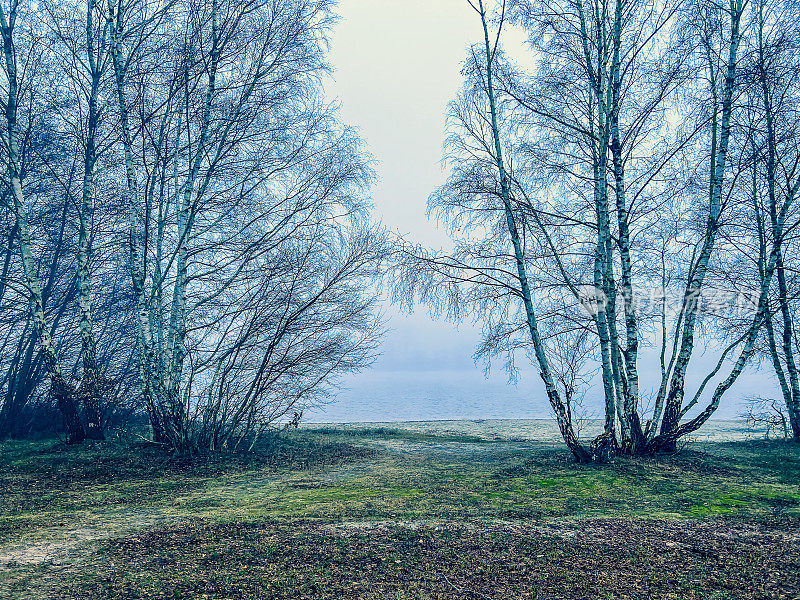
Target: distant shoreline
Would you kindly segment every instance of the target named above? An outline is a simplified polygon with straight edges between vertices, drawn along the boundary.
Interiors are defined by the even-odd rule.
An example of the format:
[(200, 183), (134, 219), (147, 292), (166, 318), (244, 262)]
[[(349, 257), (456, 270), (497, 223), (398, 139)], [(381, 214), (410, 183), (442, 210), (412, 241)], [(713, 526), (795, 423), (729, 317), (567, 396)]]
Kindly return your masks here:
[[(302, 421), (300, 426), (309, 425), (352, 425), (369, 424), (371, 425), (379, 424), (430, 423), (451, 423), (470, 422), (474, 423), (495, 422), (557, 422), (552, 418), (487, 418), (483, 419), (473, 418), (445, 418), (443, 419), (414, 419), (394, 420), (390, 419), (380, 420), (327, 421)], [(739, 423), (740, 419), (712, 419), (707, 420), (707, 423)], [(593, 419), (584, 419), (585, 422), (602, 422), (603, 419), (595, 418)]]
[[(557, 423), (554, 419), (538, 418), (540, 419), (456, 419), (357, 421), (337, 422), (330, 421), (321, 422), (301, 422), (300, 428), (310, 430), (318, 429), (361, 430), (375, 430), (376, 435), (389, 430), (403, 430), (416, 433), (438, 435), (465, 435), (488, 441), (508, 441), (561, 443), (562, 439)], [(763, 439), (766, 430), (749, 428), (742, 420), (710, 420), (686, 441), (709, 442), (724, 442)], [(589, 440), (602, 432), (603, 419), (587, 419), (580, 422), (577, 428), (582, 439)]]

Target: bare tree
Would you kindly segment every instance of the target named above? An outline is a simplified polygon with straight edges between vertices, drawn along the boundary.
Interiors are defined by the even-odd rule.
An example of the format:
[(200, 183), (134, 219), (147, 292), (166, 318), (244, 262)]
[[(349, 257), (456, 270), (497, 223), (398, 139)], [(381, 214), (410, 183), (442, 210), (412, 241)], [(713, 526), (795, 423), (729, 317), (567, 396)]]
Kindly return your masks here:
[[(501, 13), (496, 31), (490, 34), (489, 27), (490, 16), (482, 1), (471, 5), (481, 19), (483, 42), (474, 47), (465, 72), (469, 78), (463, 94), (451, 107), (456, 129), (449, 140), (452, 156), (453, 172), (447, 184), (431, 197), (430, 208), (440, 217), (448, 220), (455, 233), (463, 232), (463, 237), (449, 256), (430, 255), (418, 248), (406, 248), (405, 275), (396, 293), (410, 299), (417, 293), (423, 301), (436, 301), (444, 298), (451, 316), (458, 318), (463, 310), (472, 310), (488, 318), (487, 339), (484, 345), (484, 353), (512, 349), (517, 343), (505, 341), (518, 334), (524, 335), (530, 345), (552, 409), (566, 444), (578, 461), (589, 462), (593, 456), (578, 438), (573, 427), (571, 410), (559, 391), (551, 362), (552, 356), (541, 331), (537, 306), (529, 281), (530, 263), (543, 248), (535, 240), (525, 237), (524, 216), (512, 191), (513, 184), (504, 157), (502, 110), (498, 105), (495, 83), (500, 34), (505, 15)], [(517, 311), (523, 312), (522, 323), (517, 322)]]
[[(51, 392), (65, 422), (68, 442), (103, 438), (102, 424), (124, 377), (131, 344), (119, 342), (130, 333), (124, 308), (126, 291), (107, 277), (107, 270), (120, 261), (121, 239), (113, 233), (119, 217), (118, 198), (113, 183), (101, 177), (101, 172), (111, 172), (115, 159), (109, 152), (115, 136), (109, 113), (110, 92), (114, 90), (108, 39), (108, 18), (93, 0), (86, 3), (30, 6), (14, 1), (0, 15), (4, 44), (5, 105), (4, 156), (7, 189), (6, 204), (13, 218), (4, 286), (17, 286), (21, 280), (22, 295), (8, 300), (25, 304), (30, 315), (21, 331), (12, 330), (7, 344), (17, 349), (10, 362), (6, 383), (8, 403), (18, 408), (38, 389), (43, 373), (51, 380)], [(102, 190), (103, 202), (98, 212), (96, 205), (97, 190)], [(11, 260), (11, 248), (16, 246), (20, 261)], [(38, 340), (39, 350), (33, 350), (29, 335)], [(98, 340), (98, 323), (104, 338)], [(99, 274), (101, 285), (93, 280)]]
[(319, 81), (326, 68), (323, 50), (332, 16), (327, 2), (284, 0), (238, 3), (219, 0), (160, 5), (119, 4), (112, 6), (111, 38), (129, 208), (131, 271), (137, 305), (142, 384), (156, 440), (188, 453), (253, 445), (260, 431), (291, 411), (297, 411), (324, 395), (337, 374), (360, 369), (369, 362), (379, 329), (372, 313), (374, 298), (367, 290), (385, 253), (381, 232), (369, 225), (363, 192), (371, 177), (352, 131), (337, 125), (333, 112), (319, 102)]
[(770, 435), (774, 433), (780, 435), (783, 439), (788, 439), (790, 435), (790, 430), (787, 418), (787, 415), (778, 400), (768, 398), (756, 397), (748, 400), (745, 409), (738, 417), (744, 421), (746, 426), (754, 430), (763, 430), (765, 438), (769, 439)]
[[(798, 407), (798, 382), (794, 316), (797, 293), (794, 277), (794, 260), (798, 214), (795, 199), (800, 188), (800, 174), (798, 170), (798, 99), (800, 76), (800, 48), (797, 43), (796, 5), (785, 2), (758, 2), (752, 24), (756, 47), (746, 66), (746, 119), (741, 126), (747, 133), (748, 177), (742, 187), (742, 195), (747, 198), (749, 210), (739, 218), (742, 229), (750, 232), (752, 265), (740, 273), (757, 287), (772, 284), (769, 290), (760, 350), (770, 361), (781, 389), (794, 438), (800, 440), (800, 411)], [(767, 268), (767, 257), (775, 246), (774, 278)]]
[[(4, 60), (3, 64), (5, 117), (3, 156), (6, 168), (6, 183), (10, 192), (5, 204), (14, 216), (22, 267), (23, 279), (33, 327), (42, 350), (44, 364), (50, 379), (52, 392), (66, 424), (68, 442), (79, 442), (87, 436), (80, 418), (76, 387), (69, 382), (52, 339), (51, 326), (47, 321), (42, 286), (33, 249), (28, 204), (23, 185), (25, 177), (26, 135), (34, 126), (37, 91), (34, 64), (39, 61), (41, 52), (37, 32), (28, 13), (29, 7), (13, 0), (9, 6), (0, 6), (0, 32), (3, 38)], [(27, 108), (26, 121), (20, 121), (20, 106)]]
[[(749, 88), (744, 67), (757, 43), (749, 26), (755, 13), (746, 2), (682, 4), (566, 0), (562, 2), (514, 2), (512, 16), (528, 31), (534, 66), (526, 70), (513, 67), (499, 49), (500, 32), (507, 17), (505, 3), (492, 14), (479, 3), (486, 41), (481, 60), (475, 50), (466, 65), (466, 90), (452, 108), (454, 131), (449, 140), (452, 170), (448, 183), (431, 199), (431, 210), (450, 225), (458, 240), (454, 254), (440, 257), (409, 247), (408, 288), (457, 319), (467, 309), (487, 321), (484, 347), (510, 353), (525, 346), (521, 326), (509, 308), (517, 297), (525, 307), (528, 337), (560, 423), (564, 422), (547, 381), (551, 358), (561, 336), (582, 331), (592, 334), (605, 397), (605, 442), (627, 453), (672, 452), (678, 439), (696, 430), (710, 417), (751, 358), (767, 314), (770, 282), (780, 263), (776, 242), (792, 230), (787, 206), (778, 206), (763, 250), (759, 282), (749, 290), (757, 300), (754, 312), (739, 322), (734, 336), (727, 316), (703, 313), (698, 299), (734, 282), (733, 266), (751, 261), (744, 251), (756, 238), (742, 221), (750, 201), (741, 177), (752, 166), (746, 111), (737, 114), (737, 104)], [(698, 339), (724, 341), (719, 360), (690, 397), (684, 399), (686, 374)], [(639, 382), (639, 344), (647, 333), (660, 331), (660, 377), (652, 394)], [(705, 407), (697, 412), (707, 387), (726, 367), (729, 373), (715, 386)], [(678, 311), (669, 315), (666, 293), (678, 292)], [(577, 310), (588, 297), (599, 299), (588, 312)], [(636, 303), (648, 295), (653, 300), (643, 312)], [(503, 250), (504, 238), (512, 243), (513, 256)], [(487, 24), (493, 18), (498, 27), (490, 37)]]

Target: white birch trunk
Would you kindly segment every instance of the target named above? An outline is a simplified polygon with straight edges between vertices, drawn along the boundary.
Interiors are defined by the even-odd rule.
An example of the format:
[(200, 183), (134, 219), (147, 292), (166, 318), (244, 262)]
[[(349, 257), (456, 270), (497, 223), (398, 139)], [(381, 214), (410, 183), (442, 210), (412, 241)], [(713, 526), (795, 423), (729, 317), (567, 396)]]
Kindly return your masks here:
[(43, 354), (46, 368), (51, 380), (52, 392), (65, 421), (68, 443), (76, 443), (85, 439), (85, 432), (77, 410), (74, 387), (67, 382), (62, 372), (59, 359), (52, 340), (44, 312), (42, 289), (37, 273), (36, 262), (32, 254), (29, 224), (21, 178), (21, 160), (17, 138), (18, 79), (16, 67), (16, 54), (14, 38), (14, 29), (16, 18), (16, 5), (12, 4), (11, 12), (6, 16), (4, 9), (0, 6), (0, 27), (2, 35), (5, 64), (7, 72), (6, 117), (6, 143), (8, 155), (8, 174), (10, 181), (15, 224), (18, 234), (25, 284), (28, 294), (29, 309)]
[(591, 460), (590, 454), (580, 443), (575, 434), (565, 406), (558, 393), (539, 332), (525, 266), (522, 248), (512, 209), (508, 182), (503, 161), (492, 79), (492, 67), (493, 55), (490, 45), (486, 15), (482, 0), (479, 0), (479, 12), (483, 27), (486, 58), (487, 92), (489, 100), (496, 161), (500, 179), (502, 196), (507, 225), (514, 250), (515, 259), (520, 286), (525, 309), (528, 327), (540, 371), (551, 406), (554, 410), (561, 433), (568, 447), (578, 461), (585, 462)]
[(721, 210), (721, 196), (724, 179), (731, 128), (731, 118), (733, 106), (733, 92), (737, 69), (737, 54), (741, 38), (740, 23), (743, 7), (741, 0), (731, 0), (730, 8), (731, 32), (726, 73), (722, 97), (722, 116), (720, 124), (719, 139), (710, 195), (709, 213), (701, 251), (696, 262), (684, 295), (684, 323), (681, 335), (680, 348), (672, 375), (669, 391), (666, 398), (660, 433), (658, 437), (670, 441), (661, 450), (674, 451), (676, 438), (674, 433), (677, 429), (684, 395), (686, 370), (693, 351), (696, 320), (697, 316), (695, 307), (690, 305), (697, 300), (702, 288), (714, 248)]
[[(94, 210), (95, 165), (97, 160), (96, 139), (99, 115), (97, 106), (101, 74), (95, 52), (94, 35), (92, 29), (92, 18), (95, 6), (94, 0), (88, 0), (86, 11), (86, 32), (87, 40), (86, 53), (87, 65), (91, 82), (88, 105), (86, 138), (84, 153), (84, 168), (81, 205), (79, 211), (79, 232), (77, 282), (78, 286), (78, 300), (80, 315), (79, 325), (80, 329), (83, 373), (79, 392), (83, 399), (87, 422), (87, 438), (92, 439), (104, 439), (100, 418), (101, 413), (100, 398), (103, 392), (104, 384), (99, 373), (92, 319), (92, 291), (90, 265), (91, 245), (91, 238)], [(102, 54), (103, 48), (98, 50)]]

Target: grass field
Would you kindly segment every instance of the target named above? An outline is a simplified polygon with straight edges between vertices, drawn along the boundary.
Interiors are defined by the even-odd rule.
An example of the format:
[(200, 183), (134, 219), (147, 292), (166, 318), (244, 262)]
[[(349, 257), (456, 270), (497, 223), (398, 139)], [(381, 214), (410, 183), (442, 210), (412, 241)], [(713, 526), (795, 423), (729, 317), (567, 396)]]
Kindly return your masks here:
[(619, 460), (607, 467), (577, 466), (558, 445), (469, 433), (365, 425), (358, 427), (319, 426), (287, 434), (258, 456), (185, 462), (151, 445), (118, 446), (109, 443), (70, 448), (53, 441), (0, 444), (0, 598), (103, 598), (220, 599), (279, 598), (631, 598), (800, 598), (800, 446), (760, 441), (697, 444), (672, 457)]

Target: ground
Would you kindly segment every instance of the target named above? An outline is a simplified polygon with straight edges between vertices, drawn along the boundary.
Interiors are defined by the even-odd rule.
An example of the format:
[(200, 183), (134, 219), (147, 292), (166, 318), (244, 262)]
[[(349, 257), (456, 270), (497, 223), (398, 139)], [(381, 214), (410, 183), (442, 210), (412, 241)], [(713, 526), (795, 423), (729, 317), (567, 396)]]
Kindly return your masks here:
[(559, 445), (459, 433), (414, 431), (386, 427), (346, 428), (327, 427), (284, 434), (256, 457), (225, 457), (188, 461), (171, 456), (154, 445), (108, 443), (68, 447), (54, 440), (0, 444), (0, 599), (190, 598), (194, 599), (309, 598), (429, 599), (438, 598), (675, 598), (800, 598), (800, 446), (764, 441), (696, 444), (671, 457), (621, 459), (606, 467), (575, 465)]

